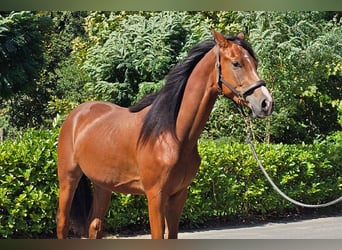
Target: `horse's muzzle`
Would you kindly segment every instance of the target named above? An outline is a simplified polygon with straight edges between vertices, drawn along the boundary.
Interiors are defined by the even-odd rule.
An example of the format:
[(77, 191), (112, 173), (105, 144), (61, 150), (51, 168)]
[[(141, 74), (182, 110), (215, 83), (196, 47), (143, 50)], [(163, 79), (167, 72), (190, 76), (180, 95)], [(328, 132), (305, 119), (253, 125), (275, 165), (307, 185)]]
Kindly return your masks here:
[(271, 115), (274, 109), (274, 102), (272, 97), (266, 87), (262, 86), (259, 88), (254, 90), (252, 94), (249, 95), (245, 98), (248, 106), (250, 107), (252, 111), (254, 116), (258, 118), (263, 118)]

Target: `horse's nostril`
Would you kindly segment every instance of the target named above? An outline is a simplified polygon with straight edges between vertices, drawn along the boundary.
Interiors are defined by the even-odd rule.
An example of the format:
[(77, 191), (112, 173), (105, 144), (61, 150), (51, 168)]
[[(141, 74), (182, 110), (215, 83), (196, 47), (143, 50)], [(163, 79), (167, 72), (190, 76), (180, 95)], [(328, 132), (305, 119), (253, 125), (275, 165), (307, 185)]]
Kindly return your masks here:
[(264, 99), (261, 104), (261, 110), (267, 114), (269, 115), (273, 112), (274, 106), (274, 102), (272, 100)]
[(267, 111), (269, 106), (269, 101), (265, 99), (265, 100), (262, 101), (261, 106), (263, 111)]

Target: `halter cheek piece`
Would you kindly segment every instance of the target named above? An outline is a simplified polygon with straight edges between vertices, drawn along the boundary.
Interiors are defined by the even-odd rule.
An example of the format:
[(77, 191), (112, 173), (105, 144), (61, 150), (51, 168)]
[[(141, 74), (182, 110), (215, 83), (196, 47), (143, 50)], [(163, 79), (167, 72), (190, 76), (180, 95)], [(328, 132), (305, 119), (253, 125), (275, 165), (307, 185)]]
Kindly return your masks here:
[(262, 86), (266, 86), (266, 83), (262, 80), (257, 81), (249, 86), (241, 92), (239, 92), (229, 83), (223, 79), (221, 70), (220, 55), (220, 48), (217, 44), (217, 52), (216, 57), (217, 57), (215, 66), (217, 70), (217, 79), (216, 79), (218, 86), (218, 90), (220, 94), (223, 94), (222, 88), (222, 84), (226, 86), (232, 93), (238, 97), (240, 101), (243, 100), (245, 100), (245, 97), (251, 94), (256, 89)]

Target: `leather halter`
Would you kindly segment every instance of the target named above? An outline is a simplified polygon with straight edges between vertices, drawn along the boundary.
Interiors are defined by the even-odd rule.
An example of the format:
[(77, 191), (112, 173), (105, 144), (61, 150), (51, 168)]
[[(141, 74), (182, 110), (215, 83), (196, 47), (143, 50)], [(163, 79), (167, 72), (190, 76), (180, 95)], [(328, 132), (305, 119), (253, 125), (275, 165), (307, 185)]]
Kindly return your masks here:
[(251, 94), (256, 89), (262, 86), (266, 86), (266, 84), (263, 80), (259, 80), (253, 83), (245, 89), (243, 91), (239, 92), (229, 83), (225, 80), (223, 79), (221, 70), (220, 55), (220, 47), (221, 46), (217, 45), (216, 63), (215, 65), (217, 72), (217, 78), (216, 80), (218, 84), (218, 90), (220, 94), (223, 94), (222, 85), (222, 84), (226, 86), (231, 92), (239, 98), (239, 100), (245, 100), (245, 97)]

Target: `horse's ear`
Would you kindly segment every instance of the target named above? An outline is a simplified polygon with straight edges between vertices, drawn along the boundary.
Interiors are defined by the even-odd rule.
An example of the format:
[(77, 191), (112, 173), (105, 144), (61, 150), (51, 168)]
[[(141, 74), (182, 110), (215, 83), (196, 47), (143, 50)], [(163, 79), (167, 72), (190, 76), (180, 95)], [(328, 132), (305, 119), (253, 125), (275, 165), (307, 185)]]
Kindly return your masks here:
[(245, 33), (241, 31), (242, 32), (240, 32), (235, 36), (241, 40), (245, 40)]
[(224, 48), (228, 46), (228, 44), (227, 40), (224, 35), (214, 30), (212, 30), (212, 33), (214, 37), (216, 42), (220, 47)]

